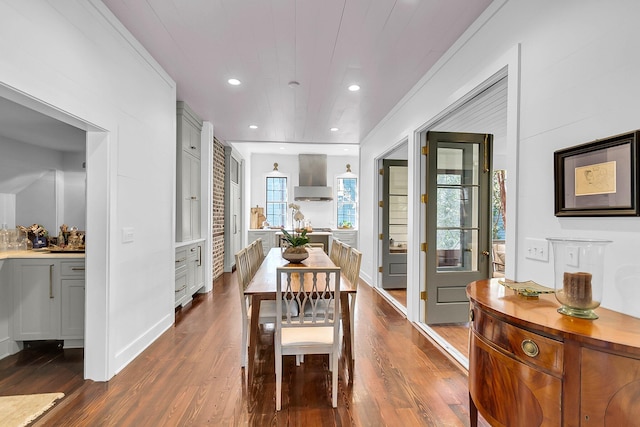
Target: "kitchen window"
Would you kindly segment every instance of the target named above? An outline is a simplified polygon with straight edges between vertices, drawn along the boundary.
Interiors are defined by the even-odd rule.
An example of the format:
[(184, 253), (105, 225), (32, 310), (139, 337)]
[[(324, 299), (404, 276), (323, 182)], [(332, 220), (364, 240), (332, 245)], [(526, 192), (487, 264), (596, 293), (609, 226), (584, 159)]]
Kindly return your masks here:
[(287, 190), (287, 177), (266, 177), (266, 221), (272, 226), (285, 226), (286, 224), (287, 201), (288, 197)]
[(337, 178), (337, 224), (339, 228), (349, 228), (356, 227), (357, 199), (357, 178)]

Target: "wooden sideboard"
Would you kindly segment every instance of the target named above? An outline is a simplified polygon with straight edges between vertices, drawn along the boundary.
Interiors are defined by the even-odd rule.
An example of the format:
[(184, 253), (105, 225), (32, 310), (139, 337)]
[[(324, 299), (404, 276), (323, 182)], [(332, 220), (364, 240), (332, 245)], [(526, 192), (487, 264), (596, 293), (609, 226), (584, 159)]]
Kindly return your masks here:
[(640, 426), (640, 319), (601, 308), (595, 310), (600, 318), (596, 320), (580, 319), (559, 314), (556, 310), (560, 305), (551, 293), (534, 298), (521, 296), (499, 284), (497, 279), (471, 282), (467, 287), (470, 307), (469, 383), (471, 426), (477, 426), (478, 411), (493, 426)]

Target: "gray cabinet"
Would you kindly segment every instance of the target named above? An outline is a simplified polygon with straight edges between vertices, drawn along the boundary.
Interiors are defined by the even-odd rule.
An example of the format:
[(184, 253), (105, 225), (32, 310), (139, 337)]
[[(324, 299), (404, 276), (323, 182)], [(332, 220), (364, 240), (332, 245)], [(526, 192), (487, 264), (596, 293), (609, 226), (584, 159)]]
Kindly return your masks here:
[(74, 261), (60, 261), (60, 276), (61, 306), (60, 335), (61, 339), (70, 340), (84, 340), (85, 311), (85, 264), (84, 260), (76, 260)]
[(187, 254), (187, 269), (188, 297), (189, 301), (194, 293), (195, 294), (198, 290), (204, 286), (204, 273), (202, 259), (202, 244), (194, 244), (189, 246)]
[[(14, 310), (12, 318), (13, 328), (13, 340), (18, 341), (65, 339), (65, 347), (74, 346), (82, 346), (84, 335), (85, 303), (85, 263), (83, 259), (71, 260), (43, 259), (17, 259), (12, 261), (13, 303)], [(73, 344), (67, 345), (67, 341)]]
[(202, 122), (184, 102), (177, 102), (177, 151), (176, 216), (176, 238), (178, 242), (194, 240), (200, 238), (201, 206), (201, 165), (200, 161), (201, 151), (201, 138)]
[(194, 294), (204, 287), (204, 266), (202, 260), (202, 255), (203, 243), (201, 242), (176, 248), (175, 257), (175, 307), (182, 306), (191, 301)]
[(59, 274), (55, 260), (24, 260), (13, 260), (13, 303), (14, 308), (13, 321), (13, 339), (17, 341), (57, 339), (60, 331), (60, 316), (61, 302)]
[(187, 247), (176, 248), (175, 259), (175, 307), (183, 305), (187, 299), (186, 294), (187, 296)]

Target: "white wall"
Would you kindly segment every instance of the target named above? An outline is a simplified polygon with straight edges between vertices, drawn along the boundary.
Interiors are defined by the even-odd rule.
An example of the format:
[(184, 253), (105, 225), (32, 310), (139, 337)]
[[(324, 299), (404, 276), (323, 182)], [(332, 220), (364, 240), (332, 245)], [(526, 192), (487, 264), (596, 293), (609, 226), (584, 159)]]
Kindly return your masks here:
[(85, 208), (86, 202), (85, 189), (86, 173), (82, 165), (85, 160), (85, 153), (67, 153), (22, 142), (0, 138), (0, 192), (14, 197), (0, 203), (3, 207), (0, 211), (0, 224), (7, 223), (10, 228), (20, 225), (27, 226), (35, 223), (42, 224), (53, 236), (57, 235), (59, 225), (66, 223), (81, 230), (85, 229)]
[[(510, 55), (520, 45), (519, 67), (520, 71), (519, 137), (511, 134), (511, 156), (516, 154), (515, 145), (519, 144), (517, 173), (509, 168), (509, 180), (517, 185), (508, 187), (508, 202), (518, 215), (509, 222), (517, 224), (508, 245), (513, 245), (516, 258), (509, 260), (518, 280), (530, 279), (553, 287), (553, 264), (524, 258), (524, 239), (528, 237), (541, 238), (556, 236), (606, 238), (614, 240), (606, 252), (603, 306), (639, 317), (640, 283), (640, 218), (558, 218), (554, 216), (553, 195), (553, 151), (640, 128), (640, 113), (638, 76), (640, 72), (640, 40), (635, 29), (640, 3), (622, 0), (602, 1), (593, 0), (537, 1), (512, 0), (494, 2), (476, 24), (463, 37), (363, 142), (361, 152), (361, 224), (371, 220), (376, 200), (374, 193), (375, 159), (385, 151), (390, 142), (409, 137), (450, 105), (466, 94), (484, 78), (508, 64), (503, 58)], [(372, 252), (364, 251), (362, 267), (371, 278), (375, 276)], [(360, 232), (362, 248), (373, 247), (376, 228), (372, 226), (368, 233)], [(417, 319), (415, 311), (410, 317)]]
[[(43, 1), (31, 2), (8, 0), (0, 3), (0, 96), (40, 106), (49, 113), (89, 131), (87, 147), (87, 270), (87, 306), (85, 352), (85, 377), (105, 381), (117, 373), (173, 323), (175, 207), (175, 114), (176, 88), (174, 82), (128, 33), (101, 2), (94, 0)], [(122, 227), (134, 228), (134, 242), (122, 243)]]
[(310, 220), (313, 227), (336, 228), (336, 177), (346, 172), (346, 164), (351, 164), (352, 173), (359, 175), (358, 156), (339, 156), (327, 154), (327, 185), (333, 187), (334, 201), (293, 201), (293, 190), (299, 181), (299, 173), (298, 154), (265, 154), (253, 153), (250, 159), (250, 167), (246, 168), (250, 184), (249, 205), (246, 214), (247, 219), (251, 207), (259, 206), (264, 208), (266, 203), (265, 184), (266, 175), (273, 171), (273, 163), (279, 163), (278, 171), (288, 177), (288, 188), (290, 201), (299, 205), (301, 212), (305, 215), (305, 219)]

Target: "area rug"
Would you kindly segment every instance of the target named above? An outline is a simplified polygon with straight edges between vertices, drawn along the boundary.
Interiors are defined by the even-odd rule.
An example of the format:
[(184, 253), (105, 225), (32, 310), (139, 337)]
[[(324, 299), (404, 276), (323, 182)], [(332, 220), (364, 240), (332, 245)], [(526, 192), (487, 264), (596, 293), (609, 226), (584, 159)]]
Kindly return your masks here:
[(65, 393), (46, 393), (42, 394), (21, 395), (9, 396), (0, 396), (0, 418), (3, 427), (19, 427), (26, 426), (54, 405), (57, 400), (63, 398)]

